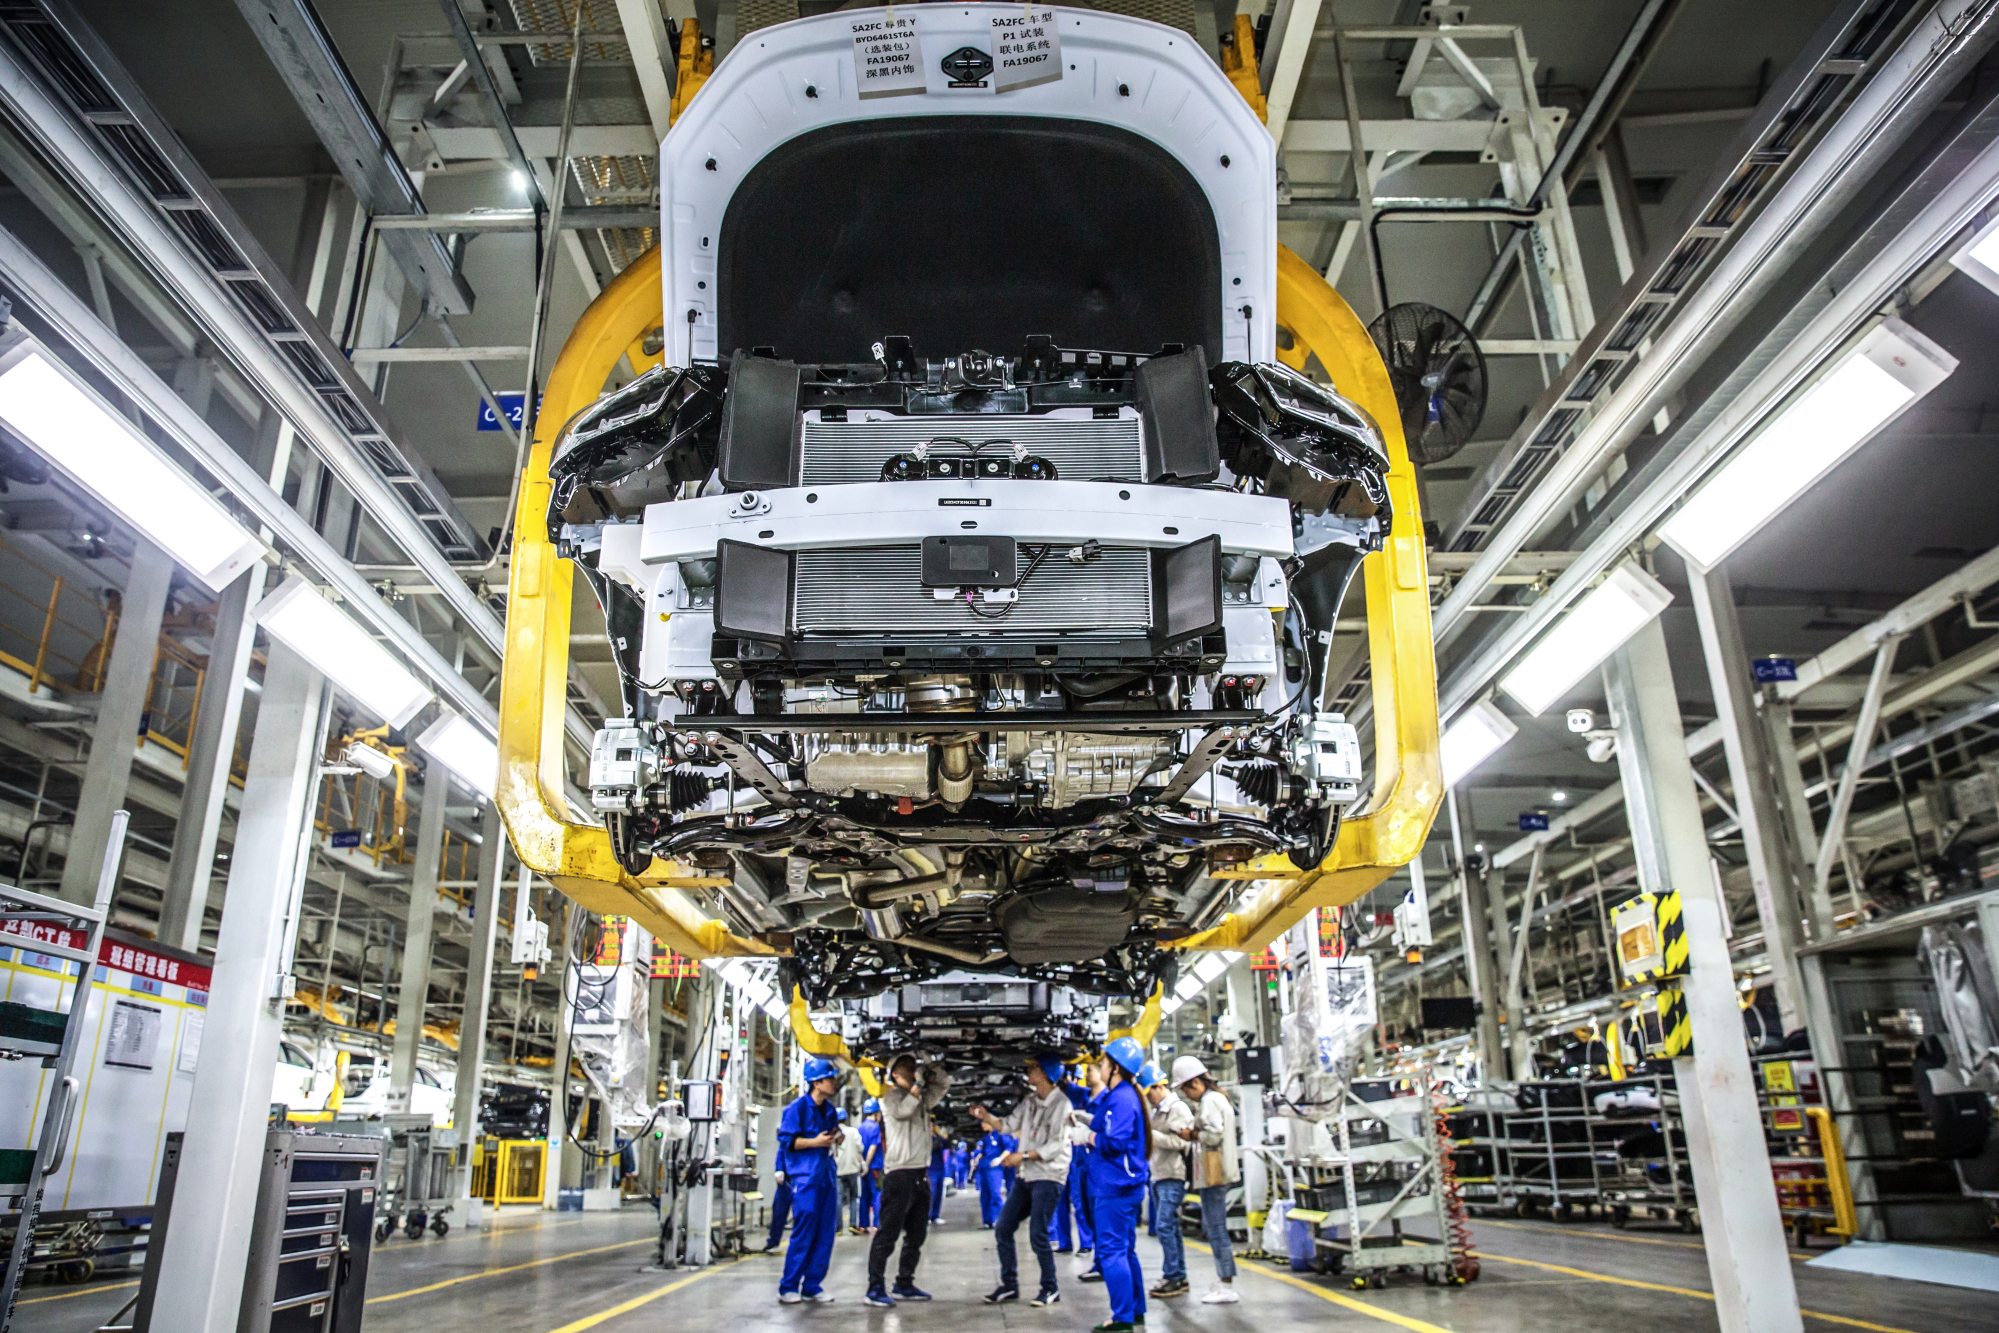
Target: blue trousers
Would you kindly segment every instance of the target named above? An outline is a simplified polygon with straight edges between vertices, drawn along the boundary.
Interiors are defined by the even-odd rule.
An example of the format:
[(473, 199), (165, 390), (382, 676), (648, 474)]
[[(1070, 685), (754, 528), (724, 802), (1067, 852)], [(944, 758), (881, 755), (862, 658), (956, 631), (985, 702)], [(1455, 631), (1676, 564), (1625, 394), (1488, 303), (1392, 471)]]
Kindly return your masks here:
[(790, 1218), (794, 1204), (794, 1193), (788, 1178), (778, 1182), (773, 1198), (766, 1249), (771, 1250), (776, 1248)]
[(1113, 1322), (1129, 1324), (1146, 1313), (1144, 1280), (1136, 1249), (1136, 1237), (1146, 1189), (1142, 1184), (1092, 1190), (1092, 1213), (1095, 1230), (1097, 1264), (1102, 1273)]
[(860, 1176), (860, 1191), (858, 1209), (858, 1225), (865, 1228), (875, 1226), (877, 1221), (879, 1190), (877, 1182), (872, 1171), (863, 1171)]
[(978, 1174), (981, 1224), (985, 1226), (994, 1226), (1000, 1215), (1006, 1193), (1003, 1169), (996, 1167), (981, 1169)]
[(838, 1188), (834, 1177), (798, 1183), (792, 1187), (793, 1213), (791, 1233), (779, 1288), (780, 1293), (798, 1292), (809, 1298), (819, 1292), (828, 1271), (838, 1224)]
[(1224, 1281), (1232, 1281), (1237, 1272), (1227, 1225), (1227, 1199), (1229, 1187), (1222, 1184), (1197, 1191), (1200, 1203), (1204, 1234), (1211, 1248), (1217, 1276)]
[(1023, 1219), (1027, 1219), (1030, 1244), (1037, 1262), (1041, 1292), (1057, 1291), (1058, 1285), (1049, 1232), (1056, 1201), (1064, 1193), (1064, 1185), (1053, 1181), (1020, 1181), (1007, 1197), (996, 1226), (996, 1246), (1000, 1267), (1000, 1286), (1018, 1289), (1017, 1253), (1015, 1235)]
[(1057, 1249), (1066, 1250), (1072, 1248), (1071, 1218), (1073, 1213), (1075, 1249), (1090, 1251), (1095, 1247), (1094, 1231), (1089, 1204), (1089, 1195), (1082, 1162), (1078, 1160), (1072, 1164), (1066, 1190), (1057, 1202), (1057, 1209), (1051, 1225), (1051, 1237)]
[(931, 1165), (928, 1174), (930, 1193), (929, 1221), (936, 1222), (941, 1220), (942, 1205), (944, 1193), (945, 1169), (940, 1165)]
[(1186, 1192), (1187, 1181), (1177, 1180), (1155, 1180), (1151, 1185), (1152, 1200), (1155, 1212), (1155, 1233), (1159, 1240), (1163, 1256), (1161, 1278), (1166, 1281), (1185, 1282), (1187, 1278), (1184, 1242), (1179, 1221), (1179, 1211)]

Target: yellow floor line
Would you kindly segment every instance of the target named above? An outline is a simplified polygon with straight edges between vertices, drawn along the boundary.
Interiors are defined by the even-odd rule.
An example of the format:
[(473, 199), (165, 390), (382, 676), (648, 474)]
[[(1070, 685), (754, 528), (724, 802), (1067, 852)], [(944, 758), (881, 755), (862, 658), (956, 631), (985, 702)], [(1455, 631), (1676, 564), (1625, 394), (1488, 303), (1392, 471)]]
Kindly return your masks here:
[[(1371, 1304), (1326, 1287), (1256, 1263), (1238, 1258), (1237, 1265), (1240, 1270), (1294, 1287), (1331, 1303), (1378, 1320), (1396, 1325), (1415, 1333), (1453, 1333), (1444, 1327)], [(1213, 1253), (1206, 1244), (1188, 1239), (1186, 1248)], [(565, 1329), (555, 1333), (570, 1333)]]
[(564, 1325), (552, 1333), (579, 1333), (596, 1327), (610, 1320), (631, 1312), (724, 1270), (724, 1265), (710, 1267), (691, 1276), (665, 1284), (649, 1292), (621, 1303), (604, 1311)]
[(470, 1273), (411, 1289), (369, 1298), (366, 1303), (371, 1306), (396, 1301), (469, 1283), (596, 1254), (656, 1244), (656, 1238), (649, 1237), (634, 1240), (571, 1251), (517, 1264)]
[[(1677, 1295), (1711, 1302), (1715, 1299), (1710, 1292), (1600, 1273), (1538, 1261), (1490, 1254), (1480, 1254), (1481, 1262), (1494, 1262), (1527, 1267), (1594, 1281)], [(1915, 1333), (1910, 1330), (1845, 1316), (1802, 1310), (1804, 1318), (1866, 1330), (1872, 1333)]]
[[(1478, 1218), (1474, 1220), (1474, 1227), (1493, 1227), (1531, 1232), (1546, 1235), (1567, 1235), (1632, 1244), (1662, 1246), (1695, 1250), (1705, 1253), (1707, 1247), (1702, 1243), (1656, 1237), (1643, 1237), (1612, 1231), (1504, 1221), (1486, 1218)], [(1811, 1252), (1787, 1251), (1793, 1259), (1803, 1260), (1815, 1257)]]
[(57, 1294), (21, 1299), (16, 1303), (23, 1305), (60, 1301), (134, 1287), (139, 1285), (138, 1279), (114, 1284), (90, 1285), (77, 1290)]

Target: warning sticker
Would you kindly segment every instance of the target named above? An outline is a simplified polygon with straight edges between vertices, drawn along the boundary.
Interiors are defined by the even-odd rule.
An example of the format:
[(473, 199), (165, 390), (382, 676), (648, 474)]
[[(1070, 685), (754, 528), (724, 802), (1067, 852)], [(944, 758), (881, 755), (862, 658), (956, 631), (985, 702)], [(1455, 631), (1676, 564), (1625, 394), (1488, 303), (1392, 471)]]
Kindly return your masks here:
[(890, 11), (869, 11), (865, 17), (857, 17), (850, 24), (858, 92), (862, 98), (924, 91), (926, 84), (916, 17), (896, 14)]
[(1056, 11), (1051, 7), (1029, 5), (1020, 10), (1010, 10), (991, 19), (995, 91), (1004, 91), (1058, 79), (1062, 76), (1062, 69)]

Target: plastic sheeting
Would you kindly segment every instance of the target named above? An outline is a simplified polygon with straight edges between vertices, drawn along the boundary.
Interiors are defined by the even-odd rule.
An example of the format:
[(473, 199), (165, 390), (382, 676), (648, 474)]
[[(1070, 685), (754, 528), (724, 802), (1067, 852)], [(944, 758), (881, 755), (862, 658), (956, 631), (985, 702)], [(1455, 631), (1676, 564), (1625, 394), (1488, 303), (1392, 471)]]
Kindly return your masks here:
[(571, 1007), (572, 1052), (595, 1091), (608, 1108), (614, 1128), (630, 1132), (645, 1124), (653, 1112), (655, 1093), (646, 1075), (652, 1021), (649, 980), (652, 945), (650, 934), (630, 919), (606, 918), (602, 939), (591, 960), (573, 960), (563, 989)]
[(1952, 1072), (1965, 1086), (1999, 1096), (1999, 985), (1995, 982), (1979, 922), (1972, 920), (1926, 927), (1922, 932), (1919, 953), (1929, 970), (1936, 987)]

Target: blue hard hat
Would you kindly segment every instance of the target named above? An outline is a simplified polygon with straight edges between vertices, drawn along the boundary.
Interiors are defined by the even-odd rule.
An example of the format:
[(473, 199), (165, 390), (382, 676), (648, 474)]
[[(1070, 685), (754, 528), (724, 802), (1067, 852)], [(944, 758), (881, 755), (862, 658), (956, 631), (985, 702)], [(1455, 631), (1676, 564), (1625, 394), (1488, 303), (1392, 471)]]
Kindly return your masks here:
[(1052, 1083), (1061, 1083), (1066, 1073), (1066, 1066), (1058, 1054), (1042, 1054), (1035, 1057), (1035, 1062), (1048, 1080)]
[(847, 1123), (849, 1119), (848, 1113), (844, 1108), (836, 1109), (836, 1118), (839, 1123)]
[(880, 1110), (880, 1105), (878, 1099), (870, 1098), (864, 1102), (863, 1108), (863, 1114), (877, 1114)]
[(1136, 1040), (1128, 1036), (1115, 1038), (1103, 1048), (1107, 1057), (1128, 1075), (1136, 1076), (1146, 1063), (1145, 1050)]
[(823, 1079), (840, 1077), (838, 1067), (832, 1060), (821, 1057), (811, 1057), (805, 1061), (803, 1069), (804, 1080), (808, 1085)]
[(1136, 1075), (1136, 1080), (1139, 1086), (1144, 1089), (1149, 1089), (1163, 1082), (1165, 1078), (1165, 1073), (1156, 1062), (1147, 1061)]

